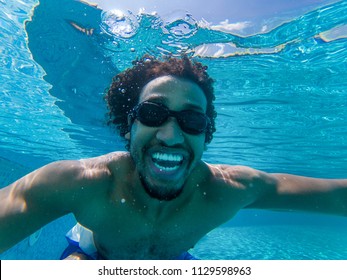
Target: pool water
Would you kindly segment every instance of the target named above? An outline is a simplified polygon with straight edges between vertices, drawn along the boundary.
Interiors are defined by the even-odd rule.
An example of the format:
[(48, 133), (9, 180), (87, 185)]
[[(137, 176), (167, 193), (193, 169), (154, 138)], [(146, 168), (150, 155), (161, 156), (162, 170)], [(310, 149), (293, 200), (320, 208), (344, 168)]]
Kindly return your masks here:
[[(146, 53), (159, 55), (187, 53), (208, 66), (210, 75), (215, 79), (216, 109), (218, 113), (216, 133), (204, 156), (204, 160), (211, 163), (240, 164), (270, 172), (284, 172), (307, 176), (331, 178), (346, 178), (347, 163), (347, 1), (313, 1), (309, 4), (264, 16), (240, 20), (239, 29), (229, 21), (213, 19), (213, 9), (206, 19), (199, 14), (197, 5), (187, 12), (184, 8), (155, 14), (148, 12), (103, 10), (82, 2), (69, 0), (54, 1), (42, 0), (35, 10), (36, 1), (0, 1), (0, 73), (1, 89), (0, 108), (0, 187), (5, 186), (30, 171), (51, 161), (96, 156), (116, 150), (124, 150), (124, 144), (114, 131), (106, 126), (106, 111), (103, 94), (113, 75), (130, 66), (132, 60)], [(314, 214), (246, 210), (240, 212), (233, 220), (210, 233), (192, 250), (193, 255), (205, 259), (347, 259), (347, 218)], [(1, 255), (1, 259), (57, 259), (66, 245), (64, 234), (76, 222), (70, 214), (52, 223)]]

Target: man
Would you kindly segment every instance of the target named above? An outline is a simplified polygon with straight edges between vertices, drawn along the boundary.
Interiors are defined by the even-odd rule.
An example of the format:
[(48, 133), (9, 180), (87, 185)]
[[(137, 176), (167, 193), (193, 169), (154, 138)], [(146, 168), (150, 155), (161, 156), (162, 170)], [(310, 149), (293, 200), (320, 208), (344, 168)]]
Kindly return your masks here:
[(241, 166), (216, 165), (205, 163), (201, 159), (205, 147), (212, 139), (212, 135), (215, 130), (215, 112), (213, 104), (214, 97), (211, 79), (206, 72), (206, 67), (185, 57), (178, 59), (171, 58), (162, 62), (146, 55), (134, 63), (133, 67), (116, 76), (106, 96), (110, 112), (110, 121), (117, 126), (121, 134), (127, 141), (128, 152), (117, 152), (90, 159), (54, 162), (29, 174), (0, 191), (0, 250), (4, 251), (49, 222), (65, 214), (73, 213), (79, 223), (68, 234), (71, 243), (61, 258), (88, 259), (185, 259), (191, 257), (185, 252), (193, 247), (205, 234), (229, 220), (242, 208), (284, 209), (312, 211), (346, 216), (347, 198), (347, 180), (317, 179), (285, 174), (271, 174)]

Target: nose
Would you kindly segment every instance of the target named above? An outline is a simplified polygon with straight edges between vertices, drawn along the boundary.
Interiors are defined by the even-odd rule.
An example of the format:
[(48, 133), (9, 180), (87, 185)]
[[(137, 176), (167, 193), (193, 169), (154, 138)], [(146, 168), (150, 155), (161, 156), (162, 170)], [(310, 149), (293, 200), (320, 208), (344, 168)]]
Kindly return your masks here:
[(167, 122), (166, 122), (161, 126), (158, 129), (156, 136), (158, 140), (159, 140), (168, 146), (173, 146), (178, 144), (182, 144), (184, 141), (184, 136), (182, 131), (176, 119), (172, 117), (170, 117)]

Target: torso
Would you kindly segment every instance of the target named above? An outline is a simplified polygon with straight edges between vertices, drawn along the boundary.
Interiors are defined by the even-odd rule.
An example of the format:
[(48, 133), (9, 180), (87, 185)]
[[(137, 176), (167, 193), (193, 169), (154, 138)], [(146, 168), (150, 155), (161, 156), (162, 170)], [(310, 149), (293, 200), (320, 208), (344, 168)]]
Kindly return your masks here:
[(122, 206), (109, 205), (93, 217), (93, 221), (89, 220), (86, 224), (94, 233), (94, 239), (99, 252), (105, 259), (173, 259), (185, 251), (193, 247), (196, 242), (207, 232), (214, 228), (205, 226), (205, 219), (201, 219), (198, 226), (191, 227), (194, 220), (198, 225), (197, 216), (182, 209), (185, 213), (172, 214), (171, 219), (155, 221), (146, 219), (145, 213), (142, 213), (125, 202)]
[[(232, 206), (226, 204), (234, 204), (229, 201), (218, 201), (214, 187), (218, 189), (218, 186), (210, 186), (210, 176), (206, 174), (198, 176), (190, 182), (180, 197), (168, 202), (160, 202), (143, 194), (137, 195), (138, 190), (133, 190), (134, 171), (130, 157), (125, 155), (116, 156), (115, 161), (110, 167), (113, 178), (112, 186), (105, 190), (103, 197), (99, 196), (93, 197), (88, 201), (80, 212), (75, 214), (77, 221), (94, 232), (95, 243), (99, 254), (106, 259), (173, 259), (194, 246), (203, 236), (216, 227), (225, 222), (233, 216), (241, 206), (236, 203)], [(207, 174), (207, 167), (203, 164), (202, 169)]]

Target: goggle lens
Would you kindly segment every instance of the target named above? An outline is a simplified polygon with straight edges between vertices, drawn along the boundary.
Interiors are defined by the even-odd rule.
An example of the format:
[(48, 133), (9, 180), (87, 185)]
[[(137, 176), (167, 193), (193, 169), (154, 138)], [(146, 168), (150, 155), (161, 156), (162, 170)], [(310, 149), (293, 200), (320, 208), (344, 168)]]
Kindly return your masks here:
[(143, 124), (150, 127), (158, 127), (162, 125), (167, 121), (170, 116), (175, 117), (181, 129), (185, 132), (189, 134), (197, 135), (202, 133), (206, 131), (210, 122), (208, 117), (205, 114), (191, 110), (185, 110), (177, 112), (169, 110), (165, 105), (146, 101), (141, 103), (134, 108), (132, 112), (132, 117), (137, 119)]

